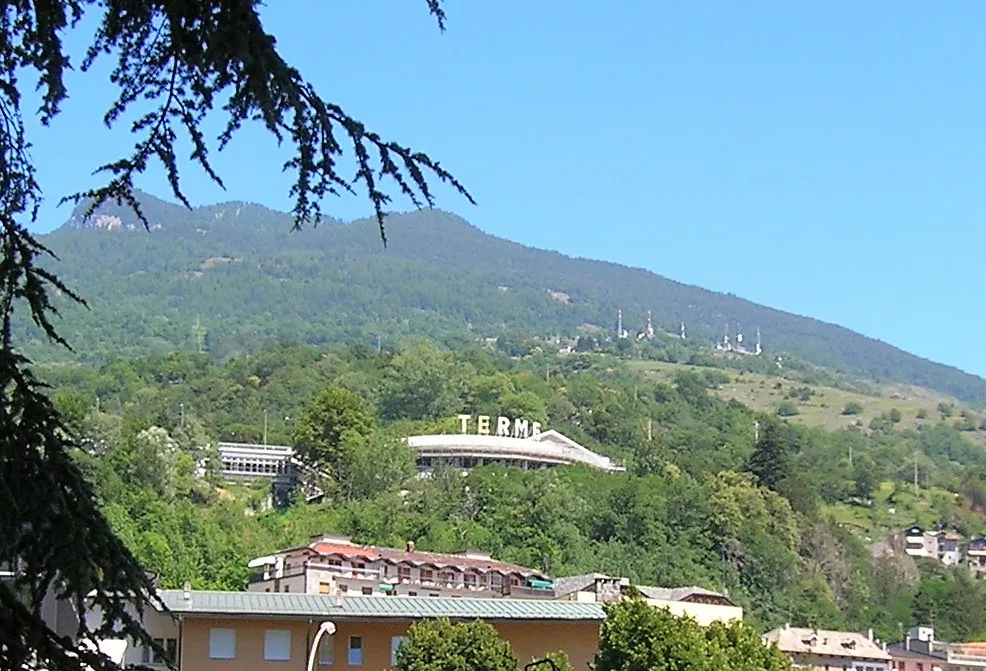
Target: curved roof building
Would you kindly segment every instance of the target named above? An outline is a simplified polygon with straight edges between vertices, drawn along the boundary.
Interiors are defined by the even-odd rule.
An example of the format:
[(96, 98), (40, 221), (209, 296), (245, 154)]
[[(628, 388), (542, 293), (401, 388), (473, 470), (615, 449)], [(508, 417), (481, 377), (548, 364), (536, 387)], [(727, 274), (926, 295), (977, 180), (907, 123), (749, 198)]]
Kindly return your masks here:
[(625, 468), (616, 464), (609, 458), (595, 453), (554, 430), (549, 430), (527, 437), (471, 434), (467, 433), (414, 436), (408, 438), (407, 443), (417, 454), (419, 467), (430, 469), (437, 462), (443, 462), (454, 467), (470, 468), (492, 463), (497, 463), (529, 469), (563, 465), (581, 464), (607, 472), (623, 472)]

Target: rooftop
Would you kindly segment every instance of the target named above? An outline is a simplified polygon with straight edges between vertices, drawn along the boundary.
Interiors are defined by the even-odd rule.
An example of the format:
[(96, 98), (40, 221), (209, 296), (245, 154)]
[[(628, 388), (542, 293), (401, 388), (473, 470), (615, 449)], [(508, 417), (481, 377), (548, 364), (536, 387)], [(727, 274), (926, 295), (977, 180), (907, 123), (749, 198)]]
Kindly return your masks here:
[(591, 573), (587, 574), (557, 578), (554, 581), (554, 590), (556, 598), (560, 598), (576, 592), (582, 591), (595, 584), (597, 580), (612, 580), (616, 581), (621, 580), (602, 573)]
[(945, 652), (938, 652), (931, 654), (912, 648), (907, 650), (902, 643), (889, 645), (888, 650), (889, 654), (894, 658), (923, 659), (942, 662), (947, 658)]
[(347, 619), (362, 619), (366, 618), (411, 620), (445, 617), (452, 619), (523, 620), (601, 621), (605, 618), (602, 606), (593, 603), (541, 600), (448, 598), (349, 596), (344, 597), (291, 593), (231, 592), (189, 591), (187, 600), (182, 590), (167, 590), (159, 593), (170, 612), (187, 616), (260, 616), (289, 618), (296, 617)]
[(892, 658), (881, 646), (866, 636), (858, 633), (785, 626), (771, 631), (763, 636), (764, 642), (776, 644), (777, 648), (788, 654), (797, 653), (822, 655), (851, 658), (888, 661)]
[(696, 586), (669, 588), (646, 586), (634, 586), (640, 593), (647, 598), (659, 600), (682, 602), (698, 597), (702, 597), (727, 602), (722, 605), (732, 605), (732, 601), (726, 596), (720, 593), (709, 590)]
[(317, 540), (308, 545), (280, 551), (282, 553), (306, 548), (322, 556), (359, 557), (370, 561), (381, 560), (393, 563), (407, 563), (417, 566), (432, 566), (438, 569), (449, 567), (474, 570), (483, 573), (493, 572), (508, 573), (516, 573), (526, 577), (547, 578), (542, 572), (514, 564), (493, 559), (488, 555), (476, 552), (450, 553), (441, 553), (418, 550), (409, 543), (405, 550), (356, 544), (343, 537), (325, 537)]

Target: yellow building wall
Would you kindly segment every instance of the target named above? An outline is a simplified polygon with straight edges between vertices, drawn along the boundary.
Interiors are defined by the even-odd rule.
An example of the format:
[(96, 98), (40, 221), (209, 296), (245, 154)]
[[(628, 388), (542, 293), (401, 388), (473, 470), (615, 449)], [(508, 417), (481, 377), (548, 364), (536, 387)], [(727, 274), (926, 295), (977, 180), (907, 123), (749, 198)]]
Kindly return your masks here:
[(687, 615), (693, 618), (701, 625), (706, 626), (716, 621), (727, 622), (734, 620), (741, 621), (743, 616), (742, 607), (674, 601), (668, 601), (656, 599), (646, 599), (648, 604), (657, 608), (667, 608), (673, 615), (680, 616)]
[[(320, 621), (245, 619), (194, 619), (184, 620), (180, 671), (268, 671), (276, 669), (304, 669), (311, 644)], [(562, 651), (568, 655), (573, 666), (578, 671), (586, 670), (597, 650), (600, 622), (502, 622), (493, 624), (500, 636), (508, 642), (521, 667), (536, 657), (540, 658), (549, 652)], [(375, 671), (391, 668), (391, 637), (406, 635), (410, 621), (335, 621), (337, 629), (333, 638), (334, 646), (333, 665), (314, 665), (321, 671), (348, 671), (352, 669)], [(232, 660), (214, 660), (209, 658), (209, 632), (212, 627), (236, 628), (236, 658)], [(287, 661), (264, 661), (264, 635), (267, 629), (291, 630), (291, 659)], [(362, 636), (363, 661), (361, 666), (348, 666), (348, 642), (351, 635)]]

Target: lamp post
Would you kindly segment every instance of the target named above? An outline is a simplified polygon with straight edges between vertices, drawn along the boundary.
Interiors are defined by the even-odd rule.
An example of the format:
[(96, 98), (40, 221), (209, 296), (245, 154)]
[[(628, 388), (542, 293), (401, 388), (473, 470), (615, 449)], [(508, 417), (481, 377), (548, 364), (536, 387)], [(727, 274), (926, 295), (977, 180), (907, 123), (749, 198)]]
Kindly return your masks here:
[(330, 621), (326, 621), (321, 623), (313, 641), (308, 660), (307, 671), (313, 671), (319, 643), (322, 636), (326, 634), (332, 635), (336, 632), (336, 627), (334, 623)]

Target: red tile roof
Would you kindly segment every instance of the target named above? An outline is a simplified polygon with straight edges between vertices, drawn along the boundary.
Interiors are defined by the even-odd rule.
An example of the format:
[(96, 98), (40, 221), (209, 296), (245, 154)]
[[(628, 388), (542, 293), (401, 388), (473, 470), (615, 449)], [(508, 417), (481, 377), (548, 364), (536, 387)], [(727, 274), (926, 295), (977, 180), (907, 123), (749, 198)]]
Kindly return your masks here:
[(429, 552), (416, 550), (412, 551), (394, 549), (323, 542), (317, 542), (310, 545), (310, 549), (323, 556), (330, 555), (345, 557), (358, 557), (374, 560), (378, 559), (394, 563), (409, 563), (416, 566), (431, 565), (439, 569), (451, 567), (462, 570), (470, 569), (485, 573), (492, 572), (517, 573), (527, 577), (546, 577), (541, 573), (532, 569), (496, 560), (459, 555)]

